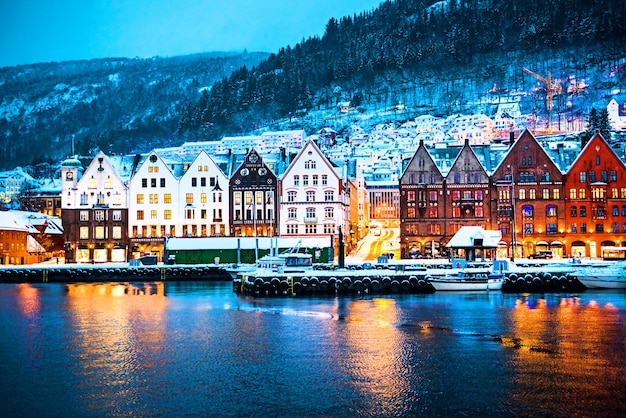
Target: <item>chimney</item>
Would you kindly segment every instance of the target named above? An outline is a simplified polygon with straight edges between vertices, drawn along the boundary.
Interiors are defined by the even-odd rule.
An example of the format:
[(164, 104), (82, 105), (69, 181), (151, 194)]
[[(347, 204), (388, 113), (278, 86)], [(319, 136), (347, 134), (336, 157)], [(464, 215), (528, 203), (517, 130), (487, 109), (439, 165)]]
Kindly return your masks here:
[(515, 133), (512, 131), (510, 131), (509, 136), (509, 146), (512, 147), (515, 141)]

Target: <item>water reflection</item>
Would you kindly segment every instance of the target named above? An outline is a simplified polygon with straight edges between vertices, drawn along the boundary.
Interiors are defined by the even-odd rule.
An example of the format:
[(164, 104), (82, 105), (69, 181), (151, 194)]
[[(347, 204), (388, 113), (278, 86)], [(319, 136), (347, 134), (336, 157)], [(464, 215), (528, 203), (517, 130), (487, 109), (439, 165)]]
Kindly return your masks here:
[(334, 314), (340, 321), (339, 325), (333, 323), (327, 325), (339, 349), (335, 354), (341, 356), (333, 361), (348, 375), (360, 398), (366, 401), (359, 413), (366, 414), (376, 410), (380, 415), (395, 414), (408, 411), (406, 404), (417, 400), (412, 394), (409, 379), (413, 374), (415, 365), (408, 363), (410, 356), (407, 352), (413, 348), (407, 340), (407, 334), (400, 331), (396, 325), (400, 320), (400, 314), (395, 298), (374, 298), (370, 300), (354, 300), (341, 298), (336, 300)]
[(100, 387), (104, 389), (96, 397), (84, 399), (86, 410), (102, 408), (103, 403), (110, 411), (117, 411), (122, 401), (127, 409), (129, 405), (141, 405), (141, 394), (145, 388), (139, 378), (141, 370), (160, 366), (155, 362), (166, 332), (166, 314), (167, 302), (163, 283), (80, 283), (67, 285), (67, 297), (65, 301), (65, 310), (71, 316), (70, 323), (74, 330), (70, 342), (72, 348), (74, 372), (84, 387)]
[(513, 359), (514, 380), (520, 389), (511, 395), (514, 400), (531, 411), (539, 404), (545, 409), (559, 411), (596, 410), (600, 413), (606, 405), (618, 403), (626, 407), (623, 395), (624, 373), (626, 355), (624, 329), (624, 319), (612, 303), (602, 304), (595, 300), (582, 301), (578, 296), (542, 298), (528, 295), (519, 299), (510, 313), (512, 335), (508, 345), (516, 349)]

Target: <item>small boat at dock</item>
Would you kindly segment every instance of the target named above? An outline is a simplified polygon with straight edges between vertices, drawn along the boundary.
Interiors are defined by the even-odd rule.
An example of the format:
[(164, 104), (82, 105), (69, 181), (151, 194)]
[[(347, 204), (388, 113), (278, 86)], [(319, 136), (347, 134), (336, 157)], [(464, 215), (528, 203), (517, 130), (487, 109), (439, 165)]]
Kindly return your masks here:
[(491, 270), (482, 268), (478, 269), (467, 268), (441, 277), (430, 277), (429, 281), (436, 291), (478, 291), (501, 290), (504, 282), (504, 277), (499, 274), (494, 274)]
[(590, 265), (581, 267), (576, 270), (575, 274), (579, 281), (588, 289), (626, 289), (626, 262), (618, 262), (609, 264)]

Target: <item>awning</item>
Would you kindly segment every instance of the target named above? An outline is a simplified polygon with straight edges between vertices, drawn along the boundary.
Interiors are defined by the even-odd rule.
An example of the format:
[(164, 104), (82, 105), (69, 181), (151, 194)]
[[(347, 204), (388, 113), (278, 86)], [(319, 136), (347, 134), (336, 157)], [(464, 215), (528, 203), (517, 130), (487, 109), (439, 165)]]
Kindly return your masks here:
[(535, 244), (538, 246), (548, 246), (548, 243), (545, 241), (539, 241)]
[(552, 246), (560, 246), (563, 244), (559, 241), (554, 241), (549, 244)]
[(507, 243), (505, 241), (501, 241), (496, 245), (501, 246), (507, 246)]

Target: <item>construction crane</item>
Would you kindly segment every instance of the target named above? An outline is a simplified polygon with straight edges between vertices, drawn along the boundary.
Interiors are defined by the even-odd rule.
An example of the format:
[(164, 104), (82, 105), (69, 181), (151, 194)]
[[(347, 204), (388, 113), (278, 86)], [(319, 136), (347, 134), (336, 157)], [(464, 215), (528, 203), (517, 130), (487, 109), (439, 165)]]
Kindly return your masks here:
[(548, 114), (548, 133), (552, 133), (551, 125), (552, 121), (553, 95), (561, 93), (561, 86), (556, 85), (552, 84), (551, 75), (549, 71), (547, 74), (547, 79), (524, 67), (521, 69), (526, 73), (536, 78), (546, 84), (546, 107)]

